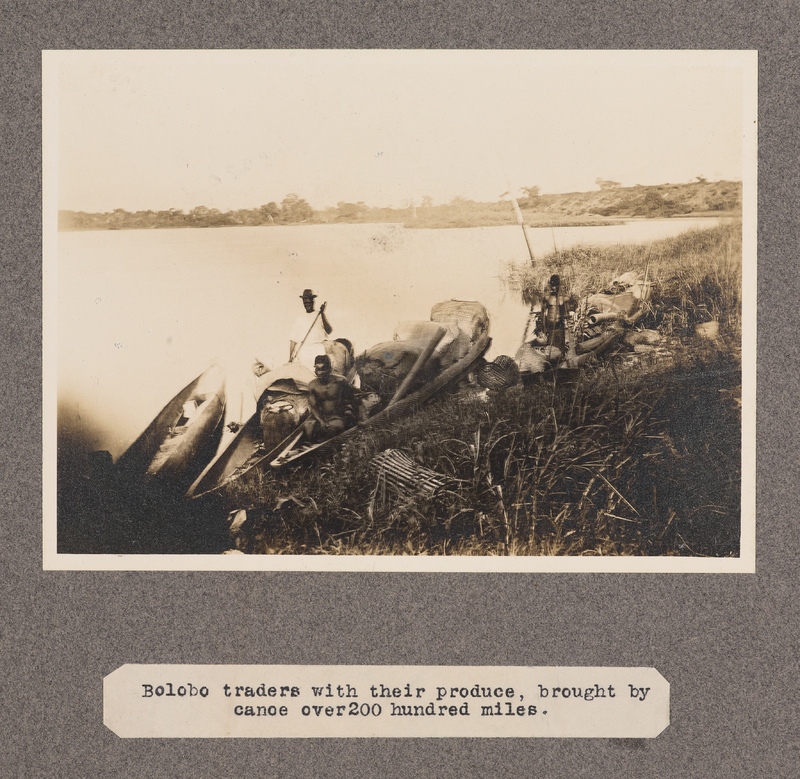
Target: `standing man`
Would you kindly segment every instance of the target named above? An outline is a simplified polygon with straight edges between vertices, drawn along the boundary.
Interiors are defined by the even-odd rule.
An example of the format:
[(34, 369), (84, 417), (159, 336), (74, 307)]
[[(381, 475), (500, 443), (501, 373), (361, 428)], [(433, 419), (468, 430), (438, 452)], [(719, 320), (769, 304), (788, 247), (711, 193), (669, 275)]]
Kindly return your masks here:
[(566, 350), (565, 337), (565, 322), (567, 315), (567, 309), (566, 300), (561, 291), (561, 280), (559, 274), (553, 274), (550, 278), (548, 285), (548, 293), (545, 299), (543, 314), (543, 323), (549, 346), (558, 348), (563, 356)]
[(305, 289), (301, 296), (305, 311), (295, 319), (290, 338), (290, 361), (297, 361), (309, 368), (314, 368), (314, 359), (317, 355), (326, 353), (325, 342), (333, 329), (325, 314), (326, 303), (321, 305), (319, 311), (315, 311), (315, 300), (316, 296), (311, 289)]

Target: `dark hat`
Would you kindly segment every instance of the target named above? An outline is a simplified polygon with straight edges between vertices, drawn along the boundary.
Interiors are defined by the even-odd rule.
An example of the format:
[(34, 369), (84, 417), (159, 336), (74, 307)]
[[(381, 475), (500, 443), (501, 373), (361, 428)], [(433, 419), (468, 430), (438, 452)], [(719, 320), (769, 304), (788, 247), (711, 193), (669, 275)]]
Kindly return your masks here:
[(331, 366), (331, 362), (330, 358), (327, 354), (323, 354), (315, 357), (314, 362), (315, 366), (319, 364), (329, 367)]
[(307, 288), (308, 289), (305, 289), (300, 297), (304, 299), (307, 298), (316, 298), (317, 296), (318, 295), (314, 294), (312, 290)]

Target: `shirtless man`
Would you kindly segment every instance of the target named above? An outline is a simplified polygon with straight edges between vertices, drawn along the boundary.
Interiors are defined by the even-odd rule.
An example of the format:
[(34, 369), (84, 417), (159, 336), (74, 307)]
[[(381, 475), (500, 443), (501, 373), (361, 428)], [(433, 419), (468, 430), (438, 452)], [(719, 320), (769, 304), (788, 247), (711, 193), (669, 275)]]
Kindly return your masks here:
[(344, 377), (332, 373), (330, 358), (326, 355), (318, 355), (313, 362), (316, 378), (309, 383), (309, 407), (310, 415), (303, 425), (303, 431), (307, 439), (314, 441), (323, 440), (337, 435), (355, 424), (355, 396), (351, 386)]

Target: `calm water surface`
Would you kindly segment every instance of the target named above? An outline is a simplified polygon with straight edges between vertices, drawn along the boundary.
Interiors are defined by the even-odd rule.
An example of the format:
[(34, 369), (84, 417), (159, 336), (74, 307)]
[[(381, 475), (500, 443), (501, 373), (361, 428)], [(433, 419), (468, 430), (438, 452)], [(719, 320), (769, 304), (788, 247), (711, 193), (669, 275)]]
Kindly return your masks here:
[[(528, 314), (501, 278), (508, 263), (529, 260), (520, 227), (421, 230), (394, 225), (316, 225), (293, 227), (67, 232), (58, 234), (57, 307), (59, 438), (60, 455), (80, 461), (89, 450), (108, 449), (116, 459), (175, 393), (215, 361), (227, 371), (228, 419), (245, 419), (255, 408), (249, 367), (255, 358), (276, 366), (288, 360), (288, 337), (293, 318), (303, 309), (298, 295), (308, 286), (320, 294), (316, 302), (328, 301), (327, 313), (337, 337), (349, 337), (357, 351), (391, 337), (395, 324), (406, 319), (427, 319), (433, 303), (450, 298), (480, 300), (491, 312), (492, 355), (515, 353)], [(535, 256), (579, 244), (637, 243), (673, 235), (694, 227), (712, 227), (716, 219), (641, 220), (617, 226), (593, 227), (530, 228), (529, 235)]]

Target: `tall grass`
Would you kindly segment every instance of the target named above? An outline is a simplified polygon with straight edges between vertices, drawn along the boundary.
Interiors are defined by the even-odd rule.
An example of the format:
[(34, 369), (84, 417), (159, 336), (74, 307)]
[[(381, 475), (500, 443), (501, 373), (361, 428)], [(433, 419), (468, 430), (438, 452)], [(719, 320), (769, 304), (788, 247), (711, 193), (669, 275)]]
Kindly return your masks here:
[[(582, 371), (574, 383), (566, 385), (544, 378), (539, 383), (487, 393), (468, 387), (436, 400), (399, 421), (357, 436), (332, 455), (276, 471), (256, 472), (229, 487), (223, 498), (227, 508), (248, 508), (248, 519), (238, 536), (238, 548), (251, 553), (498, 555), (737, 555), (739, 550), (740, 412), (735, 401), (741, 382), (741, 230), (735, 223), (642, 246), (580, 247), (548, 257), (545, 271), (519, 266), (508, 270), (521, 296), (541, 287), (549, 273), (559, 270), (576, 297), (601, 288), (615, 275), (633, 269), (646, 271), (654, 286), (646, 323), (668, 336), (675, 357), (648, 370), (624, 369), (614, 360)], [(447, 487), (432, 497), (393, 493), (370, 467), (371, 458), (388, 447), (404, 450), (414, 461), (447, 477)], [(721, 323), (719, 341), (692, 340), (694, 325), (714, 317)]]
[(645, 274), (654, 287), (645, 323), (666, 335), (691, 336), (696, 325), (713, 320), (719, 321), (721, 335), (732, 348), (741, 342), (742, 244), (741, 220), (736, 219), (708, 229), (691, 231), (647, 244), (622, 244), (607, 246), (578, 246), (550, 254), (534, 267), (527, 265), (511, 265), (506, 269), (510, 285), (524, 300), (533, 290), (543, 290), (551, 273), (560, 273), (569, 293), (579, 299), (605, 288), (614, 277), (633, 269)]

